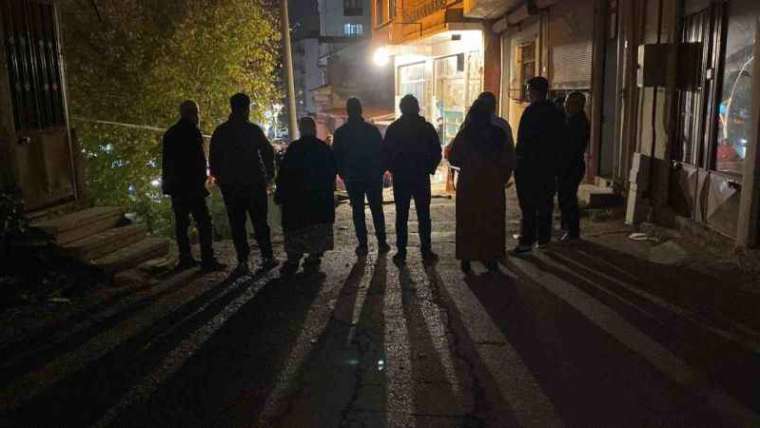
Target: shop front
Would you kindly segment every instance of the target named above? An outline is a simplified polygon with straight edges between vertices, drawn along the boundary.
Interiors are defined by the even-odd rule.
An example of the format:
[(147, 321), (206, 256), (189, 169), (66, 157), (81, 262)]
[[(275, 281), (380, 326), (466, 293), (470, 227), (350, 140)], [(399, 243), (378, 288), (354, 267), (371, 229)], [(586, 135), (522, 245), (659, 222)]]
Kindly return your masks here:
[(465, 30), (463, 31), (448, 31), (423, 39), (397, 46), (395, 59), (396, 73), (396, 109), (401, 97), (408, 94), (414, 95), (420, 102), (421, 114), (437, 128), (443, 146), (450, 143), (455, 136), (464, 120), (468, 108), (481, 92), (483, 85), (483, 45), (481, 30)]

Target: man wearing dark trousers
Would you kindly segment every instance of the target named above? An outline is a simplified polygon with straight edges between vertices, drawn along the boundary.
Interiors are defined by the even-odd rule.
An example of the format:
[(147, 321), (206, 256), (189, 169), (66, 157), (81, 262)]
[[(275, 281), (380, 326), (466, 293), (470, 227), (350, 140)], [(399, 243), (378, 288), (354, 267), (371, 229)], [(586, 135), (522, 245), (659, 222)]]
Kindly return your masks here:
[(399, 103), (402, 116), (391, 124), (387, 129), (383, 145), (383, 150), (386, 167), (393, 175), (393, 187), (396, 210), (396, 228), (398, 252), (393, 259), (398, 264), (405, 263), (407, 251), (407, 226), (411, 199), (414, 199), (418, 219), (420, 243), (423, 260), (428, 263), (438, 260), (431, 247), (431, 220), (430, 216), (431, 188), (430, 175), (434, 174), (442, 157), (439, 137), (434, 127), (419, 115), (420, 109), (417, 99), (411, 95), (405, 95)]
[(565, 103), (567, 132), (560, 149), (561, 154), (557, 180), (558, 199), (562, 217), (562, 222), (565, 233), (562, 237), (562, 241), (574, 240), (580, 238), (580, 215), (577, 196), (579, 186), (583, 179), (586, 169), (584, 156), (589, 140), (589, 122), (584, 111), (585, 103), (585, 96), (579, 92), (573, 92), (568, 97)]
[(224, 269), (224, 265), (217, 262), (213, 253), (212, 240), (212, 225), (205, 199), (209, 194), (205, 187), (207, 179), (206, 163), (202, 135), (199, 129), (199, 110), (196, 102), (187, 100), (180, 105), (180, 120), (166, 131), (162, 140), (162, 189), (165, 194), (170, 195), (175, 219), (175, 231), (179, 254), (179, 262), (176, 268), (177, 272), (199, 265), (192, 255), (188, 232), (191, 214), (195, 221), (199, 234), (201, 246), (201, 267), (205, 273)]
[(248, 263), (250, 252), (246, 229), (247, 217), (250, 217), (262, 258), (261, 269), (268, 270), (277, 265), (273, 255), (269, 226), (267, 222), (268, 188), (274, 175), (274, 150), (261, 129), (249, 121), (251, 99), (246, 94), (238, 93), (230, 98), (231, 113), (228, 121), (217, 127), (212, 136), (210, 148), (210, 170), (220, 187), (225, 202), (238, 261), (236, 272), (241, 275), (250, 271)]
[(379, 253), (387, 253), (390, 249), (386, 241), (385, 220), (383, 210), (383, 176), (384, 172), (382, 154), (382, 136), (376, 127), (364, 121), (362, 114), (362, 107), (360, 101), (356, 98), (349, 98), (346, 104), (348, 121), (335, 131), (333, 147), (339, 174), (346, 186), (352, 207), (354, 225), (358, 243), (356, 250), (357, 256), (365, 256), (368, 252), (368, 242), (365, 218), (365, 195), (371, 211), (377, 239)]
[(517, 161), (515, 179), (519, 203), (522, 213), (521, 232), (518, 246), (513, 250), (513, 254), (518, 255), (532, 251), (533, 244), (537, 241), (540, 249), (551, 241), (553, 201), (556, 185), (559, 140), (564, 135), (565, 121), (562, 112), (547, 98), (549, 83), (544, 77), (534, 77), (527, 82), (529, 97), (531, 102), (522, 115), (518, 131), (518, 140), (516, 149)]

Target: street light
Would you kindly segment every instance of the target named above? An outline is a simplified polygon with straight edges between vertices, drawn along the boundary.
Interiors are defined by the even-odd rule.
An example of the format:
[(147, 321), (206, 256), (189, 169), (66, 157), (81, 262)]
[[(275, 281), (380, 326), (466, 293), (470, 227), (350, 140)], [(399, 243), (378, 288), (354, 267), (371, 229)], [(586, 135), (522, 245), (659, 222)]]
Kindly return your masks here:
[(388, 49), (384, 47), (381, 47), (376, 49), (373, 55), (373, 60), (376, 65), (382, 67), (388, 64), (390, 60), (390, 53)]

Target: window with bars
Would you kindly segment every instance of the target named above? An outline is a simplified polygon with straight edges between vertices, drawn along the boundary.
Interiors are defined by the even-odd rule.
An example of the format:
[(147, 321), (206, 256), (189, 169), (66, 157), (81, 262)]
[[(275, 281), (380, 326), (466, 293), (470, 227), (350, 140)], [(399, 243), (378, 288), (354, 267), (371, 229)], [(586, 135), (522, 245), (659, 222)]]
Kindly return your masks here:
[(344, 0), (344, 16), (359, 16), (363, 15), (363, 8), (361, 0)]
[(59, 59), (54, 6), (48, 2), (29, 0), (17, 0), (11, 1), (1, 0), (0, 5), (0, 14), (3, 20), (3, 42), (5, 46), (12, 102), (14, 111), (15, 126), (19, 130), (40, 129), (65, 125), (63, 93), (61, 85), (61, 69)]
[(344, 35), (348, 37), (357, 37), (363, 35), (363, 24), (345, 23), (344, 26)]
[(528, 99), (527, 86), (527, 82), (532, 78), (536, 76), (536, 43), (532, 41), (518, 47), (517, 58), (519, 65), (517, 69), (519, 74), (518, 79), (520, 83), (519, 96), (519, 100), (525, 101)]

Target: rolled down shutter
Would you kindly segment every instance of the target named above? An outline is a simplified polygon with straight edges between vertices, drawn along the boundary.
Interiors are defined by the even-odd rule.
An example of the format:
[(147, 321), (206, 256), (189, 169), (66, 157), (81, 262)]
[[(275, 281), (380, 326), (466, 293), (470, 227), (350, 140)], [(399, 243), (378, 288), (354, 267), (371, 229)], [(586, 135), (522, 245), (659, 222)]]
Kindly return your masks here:
[(552, 89), (589, 89), (591, 85), (592, 53), (594, 18), (593, 2), (585, 0), (565, 0), (558, 3), (550, 9), (549, 24), (551, 71), (550, 76)]

